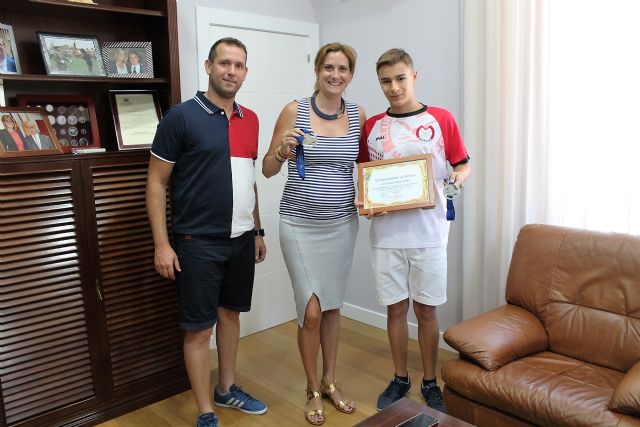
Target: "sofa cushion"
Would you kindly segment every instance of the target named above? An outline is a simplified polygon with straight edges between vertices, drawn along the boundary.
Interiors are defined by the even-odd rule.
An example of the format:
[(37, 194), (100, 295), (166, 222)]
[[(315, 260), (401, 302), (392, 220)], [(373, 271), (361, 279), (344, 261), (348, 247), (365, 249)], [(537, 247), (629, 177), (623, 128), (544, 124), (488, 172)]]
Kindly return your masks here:
[(519, 307), (511, 305), (506, 305), (469, 319), (463, 322), (448, 328), (445, 332), (443, 338), (450, 346), (478, 363), (487, 370), (494, 370), (518, 358), (548, 349), (548, 341), (546, 333), (540, 321), (531, 313)]
[(589, 232), (582, 230), (568, 230), (559, 251), (554, 280), (549, 297), (549, 307), (545, 325), (550, 341), (550, 350), (581, 360), (627, 373), (637, 360), (640, 349), (640, 245), (640, 238), (622, 234)]
[(638, 361), (627, 373), (617, 387), (609, 404), (609, 408), (618, 412), (630, 414), (640, 414), (640, 361)]
[(614, 390), (625, 374), (621, 372), (589, 364), (561, 355), (545, 351), (519, 359), (495, 371), (488, 371), (472, 363), (462, 360), (452, 360), (445, 363), (442, 369), (442, 377), (446, 385), (461, 395), (480, 403), (508, 413), (535, 424), (542, 425), (567, 425), (574, 426), (619, 425), (621, 420), (627, 416), (610, 411), (607, 406)]
[(506, 302), (525, 308), (535, 314), (541, 321), (549, 338), (549, 350), (570, 357), (623, 372), (628, 371), (637, 360), (640, 349), (640, 243), (640, 237), (623, 234), (597, 232), (542, 225), (527, 225), (520, 231), (514, 250), (507, 281)]

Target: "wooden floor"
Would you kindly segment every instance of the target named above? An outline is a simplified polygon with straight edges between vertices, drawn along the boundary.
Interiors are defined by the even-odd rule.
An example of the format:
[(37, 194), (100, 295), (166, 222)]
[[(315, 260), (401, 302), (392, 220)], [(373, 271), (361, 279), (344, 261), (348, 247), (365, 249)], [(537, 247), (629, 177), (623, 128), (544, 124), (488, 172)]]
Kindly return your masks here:
[[(247, 415), (233, 409), (214, 407), (222, 426), (311, 426), (304, 420), (305, 389), (306, 383), (296, 343), (297, 323), (292, 321), (241, 339), (239, 347), (237, 383), (254, 396), (264, 401), (268, 407), (267, 413), (260, 415)], [(358, 404), (355, 413), (349, 415), (339, 412), (325, 398), (326, 427), (351, 426), (375, 413), (377, 397), (393, 376), (393, 369), (386, 331), (343, 317), (341, 327), (337, 372), (338, 383), (346, 398), (355, 400)], [(169, 427), (194, 426), (197, 408), (189, 391), (99, 425), (101, 427)], [(422, 403), (419, 386), (422, 374), (418, 341), (409, 340), (409, 373), (413, 380), (413, 387), (407, 397)], [(454, 353), (439, 349), (438, 372), (443, 361), (457, 357)], [(212, 384), (216, 384), (217, 370), (212, 371)], [(211, 352), (212, 366), (216, 366), (216, 354)]]

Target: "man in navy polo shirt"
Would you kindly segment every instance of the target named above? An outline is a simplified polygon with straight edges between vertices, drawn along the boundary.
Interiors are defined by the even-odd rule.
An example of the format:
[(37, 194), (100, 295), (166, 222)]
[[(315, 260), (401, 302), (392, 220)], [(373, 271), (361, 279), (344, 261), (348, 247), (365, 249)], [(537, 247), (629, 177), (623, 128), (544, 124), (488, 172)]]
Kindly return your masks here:
[[(254, 166), (258, 148), (258, 119), (254, 112), (237, 104), (234, 99), (247, 74), (245, 45), (237, 39), (225, 38), (215, 42), (204, 65), (209, 78), (208, 91), (197, 93), (195, 97), (171, 108), (159, 125), (152, 145), (147, 187), (147, 207), (155, 245), (155, 268), (163, 277), (178, 280), (180, 327), (185, 330), (184, 355), (189, 378), (199, 411), (197, 427), (217, 427), (217, 417), (213, 412), (211, 397), (209, 346), (212, 328), (217, 323), (216, 337), (218, 348), (219, 380), (213, 395), (216, 406), (231, 407), (250, 414), (263, 414), (267, 409), (263, 402), (255, 399), (235, 384), (235, 367), (239, 336), (239, 313), (250, 310), (255, 264), (264, 261), (266, 249), (260, 224)], [(173, 228), (175, 235), (175, 250), (170, 246), (166, 218), (166, 189), (170, 179)]]

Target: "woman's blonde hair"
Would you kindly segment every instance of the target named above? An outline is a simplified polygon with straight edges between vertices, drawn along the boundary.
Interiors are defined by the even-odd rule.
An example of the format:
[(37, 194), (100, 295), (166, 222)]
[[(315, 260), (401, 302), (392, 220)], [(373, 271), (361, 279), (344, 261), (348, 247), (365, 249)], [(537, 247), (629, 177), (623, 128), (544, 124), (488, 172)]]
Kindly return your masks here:
[(325, 58), (329, 53), (338, 52), (342, 52), (347, 58), (349, 62), (349, 70), (352, 76), (355, 71), (356, 61), (357, 55), (354, 49), (350, 46), (342, 43), (335, 42), (324, 45), (320, 48), (315, 58), (314, 64), (314, 68), (316, 75), (316, 80), (314, 86), (314, 91), (319, 91), (319, 85), (318, 76), (320, 68), (324, 63)]

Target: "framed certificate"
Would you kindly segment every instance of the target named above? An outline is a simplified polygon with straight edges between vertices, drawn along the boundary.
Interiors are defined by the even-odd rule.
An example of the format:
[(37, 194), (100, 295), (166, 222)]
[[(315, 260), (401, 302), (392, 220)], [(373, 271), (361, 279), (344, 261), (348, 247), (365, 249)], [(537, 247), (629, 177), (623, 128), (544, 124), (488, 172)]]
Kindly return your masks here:
[(132, 91), (110, 91), (110, 98), (118, 146), (119, 150), (140, 149), (149, 148), (153, 141), (158, 123), (161, 118), (161, 112), (156, 91), (134, 90)]
[(359, 210), (360, 215), (367, 215), (373, 213), (420, 208), (435, 208), (435, 188), (432, 167), (432, 158), (431, 153), (394, 159), (362, 163), (358, 165), (358, 182), (359, 200), (364, 204)]

